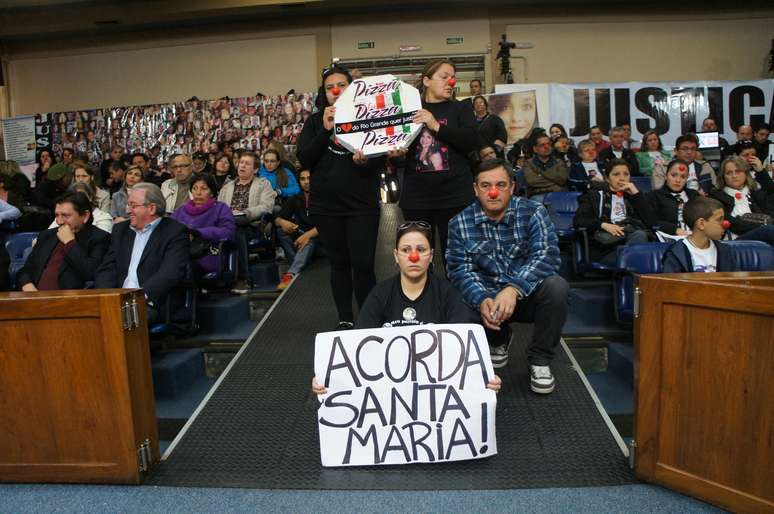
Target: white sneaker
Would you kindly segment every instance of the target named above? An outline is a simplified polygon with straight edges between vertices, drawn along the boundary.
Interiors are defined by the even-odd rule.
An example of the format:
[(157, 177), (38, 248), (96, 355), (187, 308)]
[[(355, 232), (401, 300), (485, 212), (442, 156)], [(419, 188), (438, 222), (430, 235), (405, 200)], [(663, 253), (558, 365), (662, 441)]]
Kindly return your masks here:
[(500, 368), (505, 367), (508, 363), (509, 356), (508, 352), (510, 344), (505, 344), (498, 346), (494, 347), (490, 347), (490, 356), (492, 363), (493, 368)]
[(555, 385), (555, 380), (548, 365), (542, 366), (530, 365), (531, 376), (530, 379), (530, 387), (533, 392), (540, 394), (548, 394), (554, 391)]

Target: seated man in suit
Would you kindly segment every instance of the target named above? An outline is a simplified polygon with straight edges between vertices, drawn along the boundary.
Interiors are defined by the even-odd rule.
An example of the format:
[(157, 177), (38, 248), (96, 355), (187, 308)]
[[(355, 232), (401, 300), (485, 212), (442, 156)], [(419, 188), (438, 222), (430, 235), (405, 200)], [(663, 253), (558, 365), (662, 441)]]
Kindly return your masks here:
[(159, 187), (150, 183), (138, 183), (129, 192), (126, 210), (130, 220), (114, 225), (110, 248), (96, 274), (96, 288), (144, 288), (148, 308), (147, 315), (149, 324), (158, 321), (159, 311), (171, 290), (183, 280), (189, 260), (189, 239), (187, 226), (164, 216), (166, 203)]
[(108, 249), (110, 242), (110, 234), (93, 226), (90, 200), (81, 192), (69, 192), (55, 200), (55, 217), (58, 227), (41, 232), (26, 262), (17, 275), (17, 282), (23, 291), (70, 289), (80, 289), (85, 287), (86, 283), (94, 281), (94, 272), (100, 265)]

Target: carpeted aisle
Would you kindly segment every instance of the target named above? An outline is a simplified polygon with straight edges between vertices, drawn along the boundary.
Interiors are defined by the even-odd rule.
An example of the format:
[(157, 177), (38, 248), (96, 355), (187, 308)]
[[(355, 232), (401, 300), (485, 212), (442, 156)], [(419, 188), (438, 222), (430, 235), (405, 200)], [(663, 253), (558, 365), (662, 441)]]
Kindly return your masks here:
[[(564, 351), (560, 350), (553, 369), (558, 383), (555, 393), (542, 397), (530, 392), (523, 348), (529, 332), (525, 329), (511, 350), (511, 364), (502, 372), (503, 388), (498, 398), (497, 435), (499, 454), (487, 459), (443, 464), (330, 469), (320, 467), (316, 414), (318, 402), (308, 389), (313, 371), (314, 335), (332, 329), (337, 319), (328, 284), (328, 270), (324, 262), (317, 262), (298, 277), (281, 299), (174, 450), (149, 479), (148, 484), (164, 486), (223, 487), (279, 489), (422, 490), (453, 490), (604, 486), (637, 483), (621, 451)], [(394, 210), (383, 217), (379, 271), (390, 273), (389, 251), (398, 219)]]

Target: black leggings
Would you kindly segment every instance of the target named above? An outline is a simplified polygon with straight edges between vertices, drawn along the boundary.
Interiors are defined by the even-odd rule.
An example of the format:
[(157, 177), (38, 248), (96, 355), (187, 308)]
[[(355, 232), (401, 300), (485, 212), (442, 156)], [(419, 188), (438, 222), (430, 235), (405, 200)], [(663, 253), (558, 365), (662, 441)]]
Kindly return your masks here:
[(353, 291), (359, 308), (363, 305), (368, 294), (375, 284), (374, 263), (379, 224), (379, 214), (360, 216), (337, 216), (315, 215), (314, 222), (319, 234), (320, 240), (331, 262), (331, 286), (340, 321), (354, 322), (352, 303)]
[[(445, 255), (447, 247), (448, 235), (448, 225), (449, 221), (467, 206), (461, 206), (452, 208), (429, 210), (402, 209), (403, 216), (405, 221), (424, 221), (431, 225), (433, 233), (433, 237), (438, 234), (442, 259), (445, 269), (446, 259)], [(435, 246), (435, 241), (431, 241), (431, 245)]]

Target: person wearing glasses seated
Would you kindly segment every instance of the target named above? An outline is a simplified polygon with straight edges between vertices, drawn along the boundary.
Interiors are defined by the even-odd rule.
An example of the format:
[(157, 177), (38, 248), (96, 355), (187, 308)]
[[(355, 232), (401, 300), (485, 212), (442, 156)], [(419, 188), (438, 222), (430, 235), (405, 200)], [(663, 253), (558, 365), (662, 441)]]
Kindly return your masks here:
[[(397, 230), (395, 247), (393, 254), (399, 273), (375, 286), (369, 294), (360, 312), (355, 324), (355, 329), (394, 327), (428, 324), (467, 323), (478, 323), (478, 319), (466, 306), (457, 290), (441, 277), (431, 273), (430, 268), (434, 255), (431, 243), (432, 237), (431, 226), (423, 221), (409, 221), (399, 226)], [(502, 381), (496, 374), (486, 387), (498, 392)], [(325, 394), (325, 388), (319, 385), (313, 377), (312, 389), (315, 394)]]
[(537, 202), (513, 196), (514, 185), (503, 160), (489, 160), (478, 166), (473, 179), (477, 200), (450, 221), (447, 260), (448, 276), (469, 306), (476, 311), (486, 331), (493, 367), (498, 368), (507, 366), (511, 336), (508, 324), (513, 321), (534, 323), (534, 333), (526, 351), (531, 374), (530, 385), (533, 392), (547, 394), (554, 390), (555, 382), (550, 368), (567, 314), (568, 283), (557, 274), (560, 264), (558, 239), (546, 208)]
[(166, 212), (170, 213), (185, 204), (191, 197), (190, 190), (193, 171), (193, 162), (190, 156), (186, 154), (173, 154), (169, 160), (169, 168), (174, 177), (162, 183), (161, 190), (165, 200)]
[(287, 199), (300, 193), (301, 191), (295, 176), (291, 170), (282, 166), (279, 153), (273, 149), (267, 149), (263, 155), (263, 163), (259, 170), (259, 176), (268, 180), (276, 194), (276, 200), (278, 204), (273, 212), (277, 213), (281, 210), (281, 206)]
[(184, 225), (166, 216), (166, 202), (159, 187), (150, 183), (138, 183), (130, 190), (126, 209), (130, 221), (115, 224), (109, 248), (95, 275), (95, 288), (142, 288), (146, 297), (148, 324), (160, 320), (160, 311), (169, 293), (184, 280), (187, 266), (190, 262), (189, 249), (189, 229)]

